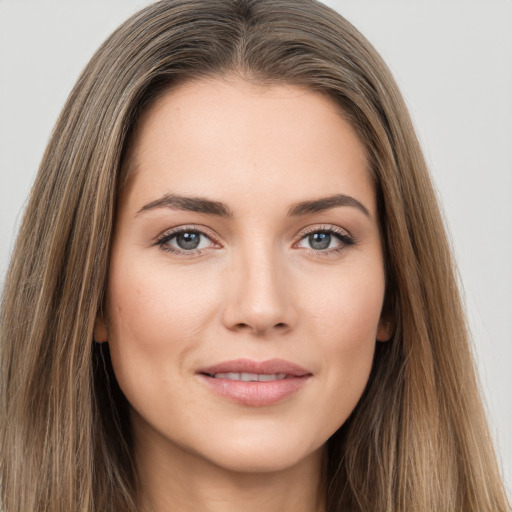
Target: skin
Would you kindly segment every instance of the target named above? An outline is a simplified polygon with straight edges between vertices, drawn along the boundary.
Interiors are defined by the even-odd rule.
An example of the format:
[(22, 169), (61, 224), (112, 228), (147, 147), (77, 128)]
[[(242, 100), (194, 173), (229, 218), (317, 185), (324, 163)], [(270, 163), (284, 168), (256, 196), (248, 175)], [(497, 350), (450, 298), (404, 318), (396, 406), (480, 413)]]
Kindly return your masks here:
[[(142, 115), (126, 162), (131, 178), (121, 197), (111, 257), (105, 318), (99, 318), (95, 330), (96, 340), (109, 342), (115, 374), (130, 404), (136, 462), (142, 483), (141, 505), (156, 511), (325, 511), (321, 473), (327, 439), (343, 424), (357, 403), (367, 383), (376, 341), (390, 338), (389, 325), (381, 315), (385, 290), (384, 266), (374, 190), (363, 147), (335, 104), (323, 95), (292, 85), (255, 86), (233, 76), (189, 82), (165, 93)], [(273, 405), (253, 406), (236, 403), (211, 391), (197, 374), (198, 368), (237, 358), (261, 361), (280, 357), (306, 368), (311, 374), (301, 389)], [(153, 204), (167, 194), (204, 198), (226, 204), (232, 218)], [(364, 208), (351, 204), (295, 216), (287, 215), (295, 204), (335, 195), (343, 194), (357, 200)], [(198, 250), (182, 249), (171, 230), (181, 227), (203, 232)], [(347, 243), (332, 233), (327, 250), (312, 244), (309, 235), (334, 229), (353, 242)]]

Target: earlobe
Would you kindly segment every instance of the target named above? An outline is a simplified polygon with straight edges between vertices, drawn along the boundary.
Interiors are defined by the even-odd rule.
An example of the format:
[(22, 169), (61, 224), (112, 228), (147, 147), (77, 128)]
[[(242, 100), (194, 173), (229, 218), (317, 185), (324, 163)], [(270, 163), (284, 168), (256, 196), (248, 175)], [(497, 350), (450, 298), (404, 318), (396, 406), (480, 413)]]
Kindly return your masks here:
[(389, 341), (392, 336), (394, 331), (394, 327), (392, 322), (388, 320), (385, 317), (381, 317), (380, 321), (378, 326), (376, 339), (380, 342), (385, 342)]
[(93, 334), (95, 342), (99, 343), (108, 342), (108, 332), (107, 327), (102, 314), (100, 313), (97, 318), (96, 321)]

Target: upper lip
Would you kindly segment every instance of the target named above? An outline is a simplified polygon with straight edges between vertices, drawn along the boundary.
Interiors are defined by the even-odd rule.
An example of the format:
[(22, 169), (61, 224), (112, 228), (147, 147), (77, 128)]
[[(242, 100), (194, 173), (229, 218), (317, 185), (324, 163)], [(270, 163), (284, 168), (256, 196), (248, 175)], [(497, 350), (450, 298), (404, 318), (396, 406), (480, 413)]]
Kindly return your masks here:
[(247, 373), (268, 375), (280, 373), (284, 373), (290, 376), (301, 377), (311, 375), (310, 371), (294, 363), (281, 359), (273, 359), (262, 361), (256, 361), (242, 358), (221, 362), (217, 364), (199, 369), (197, 373), (209, 375), (213, 375), (221, 373)]

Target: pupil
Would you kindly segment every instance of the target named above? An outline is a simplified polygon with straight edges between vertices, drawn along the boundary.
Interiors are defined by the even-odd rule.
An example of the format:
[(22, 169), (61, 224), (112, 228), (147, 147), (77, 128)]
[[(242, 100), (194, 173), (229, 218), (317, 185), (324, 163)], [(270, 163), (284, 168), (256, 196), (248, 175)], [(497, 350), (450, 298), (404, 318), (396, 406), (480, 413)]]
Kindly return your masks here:
[(309, 236), (309, 243), (313, 249), (321, 250), (326, 249), (330, 246), (331, 236), (329, 233), (315, 233), (310, 235)]
[(200, 240), (200, 234), (192, 232), (184, 232), (177, 235), (177, 242), (178, 246), (182, 249), (188, 249), (188, 250), (197, 248), (199, 244)]

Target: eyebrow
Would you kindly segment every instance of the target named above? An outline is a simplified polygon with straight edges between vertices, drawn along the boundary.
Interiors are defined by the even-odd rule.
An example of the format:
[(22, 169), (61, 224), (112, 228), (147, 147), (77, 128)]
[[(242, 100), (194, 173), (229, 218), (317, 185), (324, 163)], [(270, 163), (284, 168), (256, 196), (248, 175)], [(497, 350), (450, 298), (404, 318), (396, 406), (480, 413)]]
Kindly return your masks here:
[(234, 216), (228, 206), (223, 203), (198, 197), (187, 197), (170, 194), (165, 194), (164, 196), (149, 203), (142, 207), (137, 213), (138, 214), (158, 208), (162, 208), (165, 207), (185, 211), (189, 211), (224, 217), (230, 218)]
[[(165, 194), (164, 196), (149, 203), (142, 207), (137, 213), (138, 214), (159, 208), (170, 208), (185, 211), (189, 211), (228, 218), (234, 217), (233, 213), (227, 205), (223, 203), (199, 197), (188, 197), (171, 194)], [(337, 207), (353, 207), (358, 209), (370, 218), (370, 212), (363, 204), (353, 197), (341, 194), (331, 196), (314, 200), (300, 202), (292, 206), (288, 211), (287, 215), (290, 217), (296, 217), (324, 211)]]
[(345, 206), (357, 208), (367, 216), (370, 217), (369, 211), (363, 204), (353, 197), (342, 194), (338, 194), (328, 197), (315, 200), (301, 202), (293, 206), (288, 212), (288, 216), (300, 216), (320, 212), (337, 207), (345, 207)]

